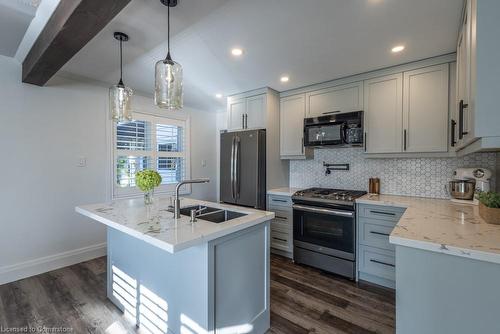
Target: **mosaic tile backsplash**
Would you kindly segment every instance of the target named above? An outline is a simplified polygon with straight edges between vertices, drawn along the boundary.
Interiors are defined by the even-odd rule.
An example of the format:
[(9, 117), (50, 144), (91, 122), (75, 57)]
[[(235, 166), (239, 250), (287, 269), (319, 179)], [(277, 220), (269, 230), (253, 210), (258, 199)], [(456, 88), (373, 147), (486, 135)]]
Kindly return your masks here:
[[(444, 187), (451, 178), (454, 169), (461, 167), (479, 167), (491, 169), (494, 175), (491, 184), (494, 191), (497, 160), (497, 153), (477, 153), (458, 158), (412, 158), (366, 159), (361, 148), (339, 148), (337, 149), (316, 149), (314, 153), (314, 160), (296, 160), (290, 161), (290, 187), (296, 187), (300, 188), (313, 187), (340, 188), (358, 190), (368, 190), (368, 178), (373, 177), (379, 177), (381, 181), (381, 193), (387, 194), (439, 198), (450, 198)], [(325, 175), (325, 170), (323, 166), (323, 161), (330, 163), (350, 163), (350, 171), (332, 171), (330, 175)]]

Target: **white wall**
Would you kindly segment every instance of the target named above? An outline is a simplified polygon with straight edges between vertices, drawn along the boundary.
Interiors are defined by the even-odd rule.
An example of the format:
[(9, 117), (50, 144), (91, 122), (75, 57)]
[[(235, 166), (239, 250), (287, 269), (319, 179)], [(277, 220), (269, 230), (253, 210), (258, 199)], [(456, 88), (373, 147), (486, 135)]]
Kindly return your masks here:
[[(103, 254), (106, 234), (103, 227), (75, 213), (73, 208), (79, 204), (101, 202), (106, 200), (110, 192), (106, 134), (106, 123), (108, 107), (108, 89), (97, 83), (86, 83), (60, 77), (53, 79), (48, 87), (39, 87), (21, 83), (21, 66), (15, 59), (0, 56), (0, 156), (2, 160), (0, 167), (1, 182), (0, 187), (0, 284), (25, 276), (45, 271)], [(214, 200), (216, 196), (216, 113), (185, 109), (185, 113), (191, 117), (191, 155), (192, 177), (208, 176), (214, 181), (209, 184), (193, 186), (193, 197)], [(151, 98), (136, 96), (138, 105), (154, 108)], [(77, 167), (78, 156), (87, 157), (87, 167)], [(201, 168), (201, 160), (207, 160), (206, 168)]]

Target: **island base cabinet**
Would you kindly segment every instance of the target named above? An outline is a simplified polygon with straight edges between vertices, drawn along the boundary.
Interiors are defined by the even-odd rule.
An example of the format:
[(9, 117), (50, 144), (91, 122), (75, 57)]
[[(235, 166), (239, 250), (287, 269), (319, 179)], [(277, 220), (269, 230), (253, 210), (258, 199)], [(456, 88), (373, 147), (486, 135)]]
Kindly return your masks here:
[(147, 332), (158, 333), (265, 333), (270, 325), (269, 283), (270, 257), (269, 251), (270, 225), (266, 222), (209, 242), (173, 253), (168, 252), (122, 232), (108, 228), (108, 256), (107, 297), (140, 327)]
[(397, 245), (396, 250), (396, 333), (413, 334), (437, 334), (450, 333), (459, 334), (482, 333), (500, 333), (499, 309), (500, 293), (499, 285), (500, 279), (500, 264), (487, 262)]

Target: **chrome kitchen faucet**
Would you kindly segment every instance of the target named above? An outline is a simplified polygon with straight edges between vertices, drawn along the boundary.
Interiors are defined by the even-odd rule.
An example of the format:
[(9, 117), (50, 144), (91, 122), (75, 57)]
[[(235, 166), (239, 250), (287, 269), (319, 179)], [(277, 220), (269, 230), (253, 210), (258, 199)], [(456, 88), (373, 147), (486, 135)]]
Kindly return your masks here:
[(174, 218), (180, 218), (180, 206), (179, 191), (181, 186), (185, 184), (206, 183), (210, 182), (210, 178), (201, 178), (199, 179), (186, 180), (179, 182), (176, 186), (175, 190), (174, 211)]

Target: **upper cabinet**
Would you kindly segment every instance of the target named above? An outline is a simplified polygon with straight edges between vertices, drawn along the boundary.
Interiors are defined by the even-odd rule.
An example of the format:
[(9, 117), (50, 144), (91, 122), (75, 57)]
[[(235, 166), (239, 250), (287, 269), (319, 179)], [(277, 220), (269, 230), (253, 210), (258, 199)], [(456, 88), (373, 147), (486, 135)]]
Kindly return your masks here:
[(267, 94), (263, 93), (255, 96), (234, 98), (229, 96), (227, 105), (228, 123), (228, 130), (254, 129), (255, 128), (266, 128), (266, 122), (267, 100)]
[(459, 149), (467, 144), (474, 139), (473, 126), (472, 107), (470, 103), (471, 95), (471, 28), (471, 11), (472, 9), (471, 2), (467, 1), (465, 6), (457, 44), (457, 61), (456, 76), (457, 80), (456, 89), (456, 104), (455, 109), (452, 113), (453, 123), (454, 124), (453, 133)]
[(500, 92), (500, 80), (498, 80), (500, 69), (498, 59), (500, 59), (500, 45), (497, 41), (500, 34), (500, 26), (497, 15), (500, 11), (500, 1), (487, 1), (467, 0), (464, 9), (463, 17), (457, 43), (457, 61), (456, 78), (457, 82), (456, 99), (452, 114), (453, 120), (456, 125), (452, 132), (456, 132), (457, 152), (461, 155), (479, 151), (496, 151), (500, 149), (500, 113), (498, 109), (498, 92)]
[(402, 152), (402, 109), (403, 77), (401, 73), (397, 73), (364, 81), (365, 123), (365, 151), (368, 153), (398, 153)]
[(228, 130), (243, 129), (245, 122), (246, 106), (246, 98), (241, 98), (239, 99), (235, 99), (229, 100), (227, 105), (228, 123)]
[(449, 81), (449, 64), (443, 64), (405, 72), (403, 75), (403, 152), (448, 152), (448, 103)]
[(249, 97), (246, 100), (246, 128), (252, 129), (253, 128), (262, 128), (266, 127), (266, 106), (267, 94), (263, 94), (255, 96)]
[(302, 159), (309, 158), (311, 153), (310, 149), (305, 149), (303, 143), (304, 142), (303, 137), (304, 118), (306, 117), (305, 104), (306, 94), (298, 94), (295, 95), (284, 97), (280, 99), (280, 155), (282, 159)]
[(341, 85), (306, 93), (306, 117), (316, 117), (346, 112), (358, 111), (363, 110), (363, 82), (348, 83), (350, 84)]
[(365, 145), (367, 153), (423, 153), (448, 152), (448, 107), (449, 75), (448, 64), (441, 64), (368, 80), (364, 81), (365, 101)]

